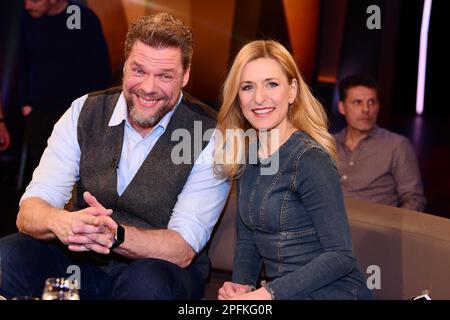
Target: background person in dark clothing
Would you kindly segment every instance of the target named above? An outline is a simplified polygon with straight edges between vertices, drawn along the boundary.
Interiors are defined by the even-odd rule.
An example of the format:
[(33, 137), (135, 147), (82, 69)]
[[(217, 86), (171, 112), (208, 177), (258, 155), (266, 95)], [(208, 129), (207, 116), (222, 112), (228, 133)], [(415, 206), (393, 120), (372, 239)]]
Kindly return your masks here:
[(7, 128), (5, 123), (5, 119), (3, 111), (2, 103), (1, 98), (1, 86), (0, 88), (0, 152), (4, 151), (5, 150), (9, 147), (10, 141), (10, 136)]
[[(22, 39), (20, 54), (20, 94), (22, 113), (27, 119), (27, 130), (25, 137), (28, 146), (27, 163), (25, 173), (25, 186), (31, 178), (31, 174), (37, 165), (55, 123), (67, 109), (75, 98), (92, 91), (103, 89), (109, 86), (111, 78), (108, 50), (99, 19), (90, 9), (70, 1), (64, 0), (26, 0), (22, 24)], [(70, 28), (69, 18), (72, 22), (78, 19), (80, 28)], [(80, 10), (66, 12), (67, 8), (75, 4)]]

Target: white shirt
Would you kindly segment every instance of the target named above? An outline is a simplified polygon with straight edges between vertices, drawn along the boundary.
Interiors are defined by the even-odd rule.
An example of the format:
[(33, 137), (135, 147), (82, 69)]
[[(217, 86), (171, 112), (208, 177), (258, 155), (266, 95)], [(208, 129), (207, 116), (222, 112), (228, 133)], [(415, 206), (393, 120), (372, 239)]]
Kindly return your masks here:
[[(168, 225), (168, 229), (178, 232), (191, 247), (197, 252), (201, 251), (207, 242), (225, 204), (230, 187), (229, 182), (225, 179), (219, 179), (214, 176), (213, 167), (214, 135), (208, 144), (198, 157), (182, 190), (178, 197)], [(33, 178), (20, 201), (32, 197), (39, 197), (54, 207), (61, 208), (71, 199), (73, 187), (79, 178), (80, 149), (77, 138), (77, 128), (78, 118), (87, 96), (76, 99), (57, 123), (56, 123), (40, 162), (33, 174)], [(143, 137), (133, 128), (128, 120), (128, 114), (126, 102), (122, 92), (110, 120), (109, 126), (117, 126), (125, 119), (125, 126), (122, 152), (117, 172), (117, 191), (120, 196), (124, 191), (156, 143), (165, 131), (174, 112), (179, 106), (182, 96), (173, 110), (165, 115), (149, 134)]]

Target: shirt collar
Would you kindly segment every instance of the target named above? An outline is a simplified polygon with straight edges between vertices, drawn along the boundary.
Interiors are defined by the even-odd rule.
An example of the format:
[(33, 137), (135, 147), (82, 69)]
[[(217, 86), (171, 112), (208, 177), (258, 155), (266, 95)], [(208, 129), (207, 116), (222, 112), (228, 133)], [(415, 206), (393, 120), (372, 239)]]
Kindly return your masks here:
[[(128, 119), (128, 110), (126, 101), (123, 92), (122, 92), (117, 102), (114, 110), (109, 122), (108, 126), (116, 126), (121, 124), (125, 120), (126, 124), (132, 127)], [(164, 130), (166, 129), (171, 118), (173, 114), (180, 104), (183, 97), (183, 92), (181, 92), (177, 102), (174, 108), (164, 116), (154, 128), (160, 127)]]
[(378, 125), (376, 123), (373, 128), (369, 131), (368, 137), (371, 138), (375, 137), (379, 131), (380, 129)]
[[(335, 135), (336, 141), (343, 145), (345, 145), (345, 143), (347, 132), (347, 127), (345, 127), (345, 128)], [(376, 123), (373, 128), (369, 131), (368, 135), (364, 140), (372, 138), (376, 136), (380, 129), (378, 125)]]

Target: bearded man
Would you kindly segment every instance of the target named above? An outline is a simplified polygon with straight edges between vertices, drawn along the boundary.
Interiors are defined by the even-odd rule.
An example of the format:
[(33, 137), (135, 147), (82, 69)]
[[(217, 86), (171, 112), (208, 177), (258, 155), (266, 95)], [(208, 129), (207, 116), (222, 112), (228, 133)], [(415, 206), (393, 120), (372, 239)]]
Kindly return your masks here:
[[(186, 94), (181, 89), (188, 83), (193, 51), (193, 38), (191, 30), (178, 19), (166, 13), (151, 16), (144, 16), (130, 26), (125, 45), (125, 59), (123, 87), (84, 96), (76, 100), (56, 125), (32, 181), (21, 199), (17, 222), (19, 233), (0, 239), (0, 246), (3, 280), (0, 293), (8, 298), (15, 296), (40, 296), (45, 278), (65, 276), (69, 266), (76, 265), (81, 269), (81, 299), (199, 299), (203, 297), (204, 287), (209, 271), (209, 261), (204, 248), (223, 208), (229, 191), (229, 182), (216, 178), (213, 171), (214, 137), (204, 143), (201, 154), (182, 164), (172, 159), (174, 147), (180, 142), (171, 139), (176, 130), (181, 129), (194, 136), (194, 122), (201, 122), (203, 130), (214, 129), (214, 111)], [(76, 192), (72, 213), (63, 209), (71, 197), (74, 184)]]

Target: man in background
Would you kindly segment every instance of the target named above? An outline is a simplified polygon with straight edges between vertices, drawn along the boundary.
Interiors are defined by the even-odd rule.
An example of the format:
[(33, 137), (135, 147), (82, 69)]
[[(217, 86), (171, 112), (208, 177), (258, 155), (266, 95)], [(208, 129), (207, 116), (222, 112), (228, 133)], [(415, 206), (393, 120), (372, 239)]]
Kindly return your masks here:
[[(20, 68), (20, 102), (23, 115), (26, 119), (27, 125), (25, 136), (28, 151), (24, 182), (28, 183), (46, 145), (54, 124), (68, 108), (74, 99), (89, 92), (106, 88), (110, 85), (111, 75), (108, 50), (99, 19), (91, 10), (74, 2), (65, 0), (25, 0), (25, 10), (22, 21), (22, 33), (19, 64)], [(72, 16), (78, 12), (70, 9), (67, 13), (67, 8), (74, 5), (79, 8), (79, 16)], [(79, 25), (72, 23), (78, 19)]]
[(336, 140), (338, 157), (338, 166), (344, 195), (349, 197), (367, 200), (378, 203), (423, 212), (426, 201), (423, 192), (423, 187), (415, 153), (410, 141), (405, 137), (377, 126), (377, 117), (380, 108), (377, 85), (374, 79), (368, 75), (351, 75), (341, 81), (339, 87), (340, 100), (339, 105), (339, 112), (345, 117), (347, 124), (346, 128), (334, 135)]

